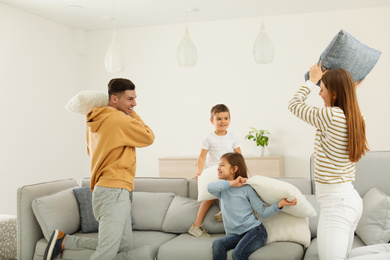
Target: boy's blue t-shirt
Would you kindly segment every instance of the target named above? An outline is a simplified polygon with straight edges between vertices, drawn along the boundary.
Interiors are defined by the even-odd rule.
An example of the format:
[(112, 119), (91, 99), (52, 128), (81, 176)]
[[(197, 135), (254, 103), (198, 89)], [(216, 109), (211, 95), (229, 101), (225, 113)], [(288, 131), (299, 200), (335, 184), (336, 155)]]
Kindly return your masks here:
[(230, 187), (229, 182), (227, 181), (216, 181), (218, 182), (209, 183), (207, 188), (210, 193), (220, 199), (220, 206), (225, 230), (227, 235), (232, 234), (240, 235), (261, 224), (261, 221), (254, 215), (253, 209), (258, 213), (260, 217), (265, 218), (269, 217), (280, 211), (276, 204), (267, 207), (250, 185), (245, 185), (242, 187)]

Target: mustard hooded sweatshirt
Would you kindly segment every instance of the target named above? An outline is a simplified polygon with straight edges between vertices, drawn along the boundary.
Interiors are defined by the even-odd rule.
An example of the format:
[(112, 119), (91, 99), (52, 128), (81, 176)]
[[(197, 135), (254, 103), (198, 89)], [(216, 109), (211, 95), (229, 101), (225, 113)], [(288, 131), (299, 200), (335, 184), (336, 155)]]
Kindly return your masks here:
[(89, 112), (86, 117), (87, 123), (87, 129), (86, 133), (87, 143), (87, 150), (91, 160), (91, 190), (93, 191), (95, 185), (103, 187), (116, 188), (123, 188), (132, 191), (134, 188), (134, 182), (136, 166), (136, 147), (144, 147), (150, 145), (154, 142), (154, 133), (141, 119), (134, 110), (130, 116), (121, 111), (109, 106), (96, 107)]

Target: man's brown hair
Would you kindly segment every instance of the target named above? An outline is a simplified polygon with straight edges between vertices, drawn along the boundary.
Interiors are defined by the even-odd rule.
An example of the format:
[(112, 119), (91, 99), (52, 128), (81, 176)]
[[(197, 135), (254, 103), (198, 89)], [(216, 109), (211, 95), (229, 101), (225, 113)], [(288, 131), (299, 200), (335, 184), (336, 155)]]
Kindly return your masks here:
[(127, 90), (135, 90), (135, 86), (133, 82), (128, 79), (122, 78), (113, 78), (108, 84), (108, 92), (109, 98), (113, 95), (120, 96), (121, 94), (122, 93)]

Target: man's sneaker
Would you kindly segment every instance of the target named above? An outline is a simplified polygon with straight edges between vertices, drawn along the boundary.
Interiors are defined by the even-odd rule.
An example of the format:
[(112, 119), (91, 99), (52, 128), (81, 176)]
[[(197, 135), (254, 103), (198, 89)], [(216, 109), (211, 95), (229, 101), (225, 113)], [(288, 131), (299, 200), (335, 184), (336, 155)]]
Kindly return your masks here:
[(215, 220), (218, 222), (223, 222), (222, 213), (220, 210), (219, 212), (214, 215)]
[(206, 229), (203, 227), (203, 223), (200, 227), (195, 227), (192, 225), (188, 231), (189, 233), (190, 234), (198, 238), (210, 237), (210, 234), (208, 234)]
[(65, 240), (66, 234), (63, 232), (58, 230), (54, 230), (52, 234), (48, 244), (45, 251), (43, 260), (51, 260), (59, 254), (63, 252), (63, 248), (62, 246), (64, 238)]

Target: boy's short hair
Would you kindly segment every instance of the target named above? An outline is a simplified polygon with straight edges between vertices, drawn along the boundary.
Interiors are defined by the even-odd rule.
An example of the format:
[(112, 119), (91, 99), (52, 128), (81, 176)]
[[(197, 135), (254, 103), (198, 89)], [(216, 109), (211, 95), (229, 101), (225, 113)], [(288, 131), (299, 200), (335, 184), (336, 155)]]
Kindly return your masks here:
[(128, 79), (122, 78), (113, 78), (108, 84), (108, 94), (110, 98), (112, 94), (113, 95), (117, 95), (127, 90), (135, 90), (135, 86), (133, 82)]
[(211, 114), (211, 118), (214, 118), (215, 114), (218, 113), (223, 112), (227, 112), (229, 113), (229, 117), (230, 117), (230, 113), (229, 109), (226, 105), (222, 104), (218, 104), (214, 106), (213, 106), (210, 112)]

